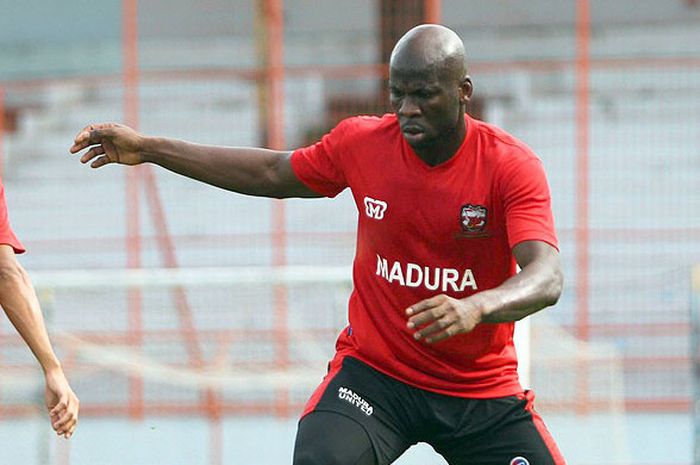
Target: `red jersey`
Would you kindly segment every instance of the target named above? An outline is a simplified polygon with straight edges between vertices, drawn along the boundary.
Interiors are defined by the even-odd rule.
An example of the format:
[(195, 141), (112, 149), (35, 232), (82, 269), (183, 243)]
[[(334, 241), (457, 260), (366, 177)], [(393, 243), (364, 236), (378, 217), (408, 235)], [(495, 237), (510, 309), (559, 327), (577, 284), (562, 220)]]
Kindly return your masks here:
[(0, 244), (5, 244), (10, 246), (14, 249), (15, 253), (22, 253), (26, 250), (24, 248), (15, 235), (10, 225), (6, 204), (4, 188), (0, 179)]
[(477, 398), (503, 397), (522, 391), (517, 378), (517, 363), (513, 340), (514, 323), (480, 324), (472, 332), (455, 336), (433, 345), (414, 340), (404, 312), (412, 304), (441, 293), (458, 299), (498, 286), (517, 271), (511, 250), (517, 243), (528, 240), (540, 240), (557, 247), (549, 189), (541, 162), (528, 147), (502, 130), (466, 116), (467, 130), (465, 139), (454, 156), (442, 164), (432, 167), (419, 158), (402, 136), (395, 114), (381, 117), (355, 117), (343, 121), (318, 143), (295, 151), (291, 160), (294, 172), (308, 187), (331, 198), (350, 186), (358, 211), (357, 243), (353, 271), (354, 288), (349, 301), (349, 326), (341, 332), (336, 345), (337, 356), (352, 355), (378, 370), (404, 383), (441, 394)]

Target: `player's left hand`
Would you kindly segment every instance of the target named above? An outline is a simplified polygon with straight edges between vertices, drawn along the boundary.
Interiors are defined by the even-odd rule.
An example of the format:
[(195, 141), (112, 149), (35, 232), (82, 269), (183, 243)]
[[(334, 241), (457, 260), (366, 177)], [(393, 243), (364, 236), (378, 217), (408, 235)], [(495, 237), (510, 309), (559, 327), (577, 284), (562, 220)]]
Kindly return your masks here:
[(56, 369), (50, 371), (45, 374), (45, 399), (52, 427), (58, 435), (69, 439), (73, 434), (77, 426), (79, 409), (79, 400), (68, 383), (62, 370)]
[(406, 309), (405, 313), (409, 318), (407, 323), (408, 329), (418, 329), (412, 336), (417, 340), (424, 340), (428, 343), (435, 343), (456, 335), (471, 332), (481, 321), (481, 312), (479, 306), (470, 299), (459, 300), (442, 294), (421, 301)]

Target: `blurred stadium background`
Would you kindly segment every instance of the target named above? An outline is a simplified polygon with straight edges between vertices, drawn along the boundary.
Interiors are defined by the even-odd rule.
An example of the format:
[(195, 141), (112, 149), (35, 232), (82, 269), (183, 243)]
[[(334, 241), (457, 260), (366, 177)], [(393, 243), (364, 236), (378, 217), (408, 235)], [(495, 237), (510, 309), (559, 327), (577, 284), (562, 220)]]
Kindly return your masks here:
[[(443, 22), (465, 38), (477, 97), (470, 110), (477, 117), (496, 123), (528, 143), (544, 160), (551, 184), (567, 285), (558, 307), (532, 317), (525, 357), (544, 417), (571, 465), (698, 465), (694, 444), (698, 337), (693, 318), (691, 268), (700, 261), (700, 3), (693, 0), (497, 0), (358, 0), (353, 2), (298, 0), (76, 0), (69, 2), (0, 0), (0, 159), (13, 227), (30, 251), (21, 259), (36, 283), (53, 340), (82, 403), (81, 425), (70, 443), (53, 438), (43, 414), (39, 369), (5, 318), (0, 321), (0, 464), (201, 465), (290, 463), (297, 414), (322, 375), (337, 332), (344, 325), (357, 214), (348, 194), (335, 200), (277, 201), (237, 196), (147, 166), (130, 170), (112, 166), (93, 173), (66, 153), (76, 132), (91, 121), (121, 121), (150, 133), (216, 144), (293, 148), (312, 142), (346, 115), (386, 111), (386, 59), (398, 36), (419, 22)], [(442, 463), (427, 447), (412, 448), (398, 463), (405, 465)]]

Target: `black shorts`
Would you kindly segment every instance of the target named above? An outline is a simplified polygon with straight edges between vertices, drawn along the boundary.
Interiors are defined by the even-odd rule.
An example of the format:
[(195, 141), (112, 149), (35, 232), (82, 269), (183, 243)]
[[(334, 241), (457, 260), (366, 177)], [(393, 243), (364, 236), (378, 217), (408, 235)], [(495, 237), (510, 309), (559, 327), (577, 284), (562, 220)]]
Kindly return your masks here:
[(377, 371), (355, 358), (345, 357), (340, 368), (329, 374), (312, 398), (311, 405), (299, 423), (294, 455), (294, 465), (383, 465), (392, 463), (412, 445), (422, 441), (428, 443), (451, 465), (565, 465), (565, 461), (533, 406), (534, 396), (530, 390), (518, 395), (492, 399), (468, 399), (443, 395), (419, 389), (398, 381)]

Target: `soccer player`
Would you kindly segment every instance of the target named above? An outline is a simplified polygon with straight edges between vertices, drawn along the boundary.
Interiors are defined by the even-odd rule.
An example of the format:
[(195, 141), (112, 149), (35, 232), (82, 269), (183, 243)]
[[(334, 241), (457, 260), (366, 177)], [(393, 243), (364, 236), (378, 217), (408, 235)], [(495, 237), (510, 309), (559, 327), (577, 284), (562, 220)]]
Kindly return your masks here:
[(515, 321), (557, 302), (563, 284), (549, 192), (541, 161), (524, 144), (497, 127), (470, 118), (465, 112), (474, 87), (467, 71), (464, 46), (458, 35), (441, 25), (421, 25), (409, 31), (397, 42), (390, 59), (390, 96), (394, 113), (378, 117), (354, 117), (343, 121), (316, 144), (290, 152), (250, 148), (215, 147), (140, 135), (127, 127), (111, 123), (91, 125), (78, 132), (71, 153), (89, 148), (80, 161), (97, 168), (113, 162), (129, 165), (150, 162), (186, 176), (239, 193), (277, 198), (335, 196), (349, 186), (358, 209), (358, 235), (353, 277), (355, 285), (349, 303), (349, 325), (340, 333), (328, 373), (311, 397), (299, 423), (294, 455), (294, 465), (382, 465), (391, 463), (413, 444), (426, 441), (452, 465), (561, 465), (565, 462), (533, 406), (534, 395), (519, 385), (512, 335)]
[(38, 300), (28, 275), (14, 255), (26, 252), (11, 228), (8, 217), (3, 186), (0, 180), (0, 304), (11, 322), (27, 344), (42, 367), (45, 379), (45, 400), (51, 424), (56, 433), (68, 439), (73, 435), (77, 425), (79, 406), (79, 401), (69, 385), (59, 361), (52, 348), (44, 323)]

